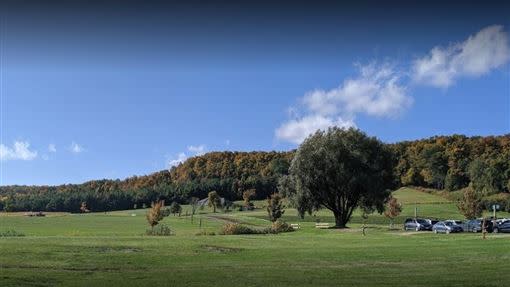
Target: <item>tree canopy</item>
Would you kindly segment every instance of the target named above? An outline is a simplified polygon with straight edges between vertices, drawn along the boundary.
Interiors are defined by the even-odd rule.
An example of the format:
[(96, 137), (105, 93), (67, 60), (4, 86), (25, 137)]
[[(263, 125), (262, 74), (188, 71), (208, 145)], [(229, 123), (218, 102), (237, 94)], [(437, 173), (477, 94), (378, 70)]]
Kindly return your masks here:
[(390, 189), (394, 187), (395, 183), (393, 175), (394, 159), (390, 149), (377, 139), (368, 136), (359, 130), (351, 128), (346, 130), (334, 127), (325, 131), (319, 131), (305, 140), (298, 149), (290, 165), (291, 188), (284, 191), (286, 195), (294, 198), (300, 212), (316, 210), (321, 207), (325, 207), (334, 213), (336, 227), (341, 228), (345, 227), (355, 209), (361, 207), (369, 211), (376, 210), (382, 213), (386, 200), (390, 194)]

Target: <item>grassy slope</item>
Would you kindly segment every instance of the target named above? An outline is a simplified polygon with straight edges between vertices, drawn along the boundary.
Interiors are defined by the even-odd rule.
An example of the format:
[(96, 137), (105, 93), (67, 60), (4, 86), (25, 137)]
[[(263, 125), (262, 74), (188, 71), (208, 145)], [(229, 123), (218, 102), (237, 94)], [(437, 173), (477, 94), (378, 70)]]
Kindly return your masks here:
[[(225, 220), (236, 220), (255, 225), (267, 225), (264, 210), (214, 215), (207, 210), (196, 216), (193, 225), (188, 217), (168, 217), (163, 221), (176, 231), (176, 236), (162, 238), (141, 236), (146, 227), (143, 210), (77, 215), (63, 215), (41, 218), (30, 218), (19, 216), (0, 216), (0, 232), (11, 227), (28, 235), (22, 238), (0, 238), (0, 286), (145, 286), (152, 284), (175, 286), (349, 286), (504, 286), (510, 278), (507, 271), (510, 266), (509, 235), (489, 235), (489, 240), (481, 241), (479, 235), (471, 234), (439, 235), (388, 230), (384, 224), (388, 222), (380, 215), (371, 215), (372, 224), (364, 238), (358, 228), (359, 215), (354, 215), (350, 230), (315, 230), (313, 221), (318, 217), (326, 221), (333, 221), (328, 211), (319, 211), (316, 217), (307, 217), (302, 222), (291, 208), (286, 213), (286, 221), (301, 222), (302, 228), (299, 232), (275, 235), (231, 236), (196, 236), (201, 218), (203, 228), (216, 232)], [(439, 214), (461, 218), (452, 203), (430, 204), (442, 198), (409, 189), (396, 191), (395, 196), (404, 203), (404, 216), (414, 213), (414, 206), (408, 206), (408, 202), (419, 202), (419, 213), (428, 216)]]

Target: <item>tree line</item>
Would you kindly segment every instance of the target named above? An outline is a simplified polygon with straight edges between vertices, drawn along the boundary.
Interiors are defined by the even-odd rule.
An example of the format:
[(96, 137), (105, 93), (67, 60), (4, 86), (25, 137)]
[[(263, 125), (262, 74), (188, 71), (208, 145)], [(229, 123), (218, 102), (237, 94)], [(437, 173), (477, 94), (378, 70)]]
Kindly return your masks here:
[(211, 190), (217, 191), (220, 196), (230, 200), (241, 199), (246, 190), (256, 190), (257, 199), (265, 199), (271, 194), (275, 192), (279, 177), (287, 173), (293, 153), (289, 152), (213, 152), (204, 155), (191, 158), (176, 167), (144, 176), (135, 176), (122, 180), (112, 180), (106, 179), (89, 181), (82, 184), (70, 184), (54, 186), (26, 186), (16, 185), (0, 187), (0, 210), (13, 211), (57, 211), (80, 212), (80, 206), (84, 201), (91, 211), (97, 211), (120, 210), (147, 207), (154, 201), (159, 201), (187, 203), (192, 197), (205, 198)]
[[(173, 202), (187, 203), (192, 197), (205, 199), (210, 191), (216, 191), (220, 196), (230, 200), (242, 200), (244, 191), (255, 190), (256, 199), (266, 199), (277, 190), (280, 178), (287, 175), (296, 151), (280, 152), (214, 152), (191, 158), (176, 167), (144, 176), (136, 176), (121, 180), (111, 180), (107, 179), (90, 181), (82, 184), (70, 184), (54, 186), (0, 186), (0, 210), (15, 211), (57, 211), (80, 212), (80, 207), (83, 202), (92, 211), (120, 210), (150, 206), (151, 202), (162, 200)], [(421, 140), (399, 142), (385, 145), (392, 153), (393, 187), (409, 185), (451, 190), (457, 190), (471, 185), (489, 195), (503, 192), (508, 193), (510, 189), (510, 135), (482, 137), (467, 137), (461, 135), (439, 136)]]
[(403, 186), (416, 186), (427, 187), (452, 191), (466, 187), (471, 183), (487, 195), (510, 191), (510, 135), (481, 137), (468, 137), (461, 135), (439, 136), (423, 140), (399, 142), (391, 145), (397, 161), (395, 176), (399, 184)]

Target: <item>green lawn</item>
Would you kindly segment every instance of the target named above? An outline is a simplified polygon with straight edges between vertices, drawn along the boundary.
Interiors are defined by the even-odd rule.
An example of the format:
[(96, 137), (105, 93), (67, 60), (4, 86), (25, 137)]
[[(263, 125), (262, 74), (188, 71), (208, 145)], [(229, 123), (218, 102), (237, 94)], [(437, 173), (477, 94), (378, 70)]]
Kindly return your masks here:
[[(367, 236), (361, 236), (359, 214), (354, 215), (350, 228), (343, 230), (320, 230), (314, 228), (314, 221), (334, 222), (330, 212), (322, 211), (301, 221), (293, 209), (286, 210), (285, 221), (301, 223), (302, 229), (296, 232), (276, 235), (210, 236), (196, 236), (201, 228), (216, 232), (225, 221), (237, 221), (256, 226), (268, 226), (264, 210), (213, 214), (207, 209), (195, 216), (193, 224), (187, 216), (176, 217), (171, 216), (162, 221), (175, 231), (175, 237), (149, 237), (143, 235), (146, 226), (144, 210), (95, 213), (80, 215), (61, 214), (40, 218), (0, 215), (0, 232), (11, 228), (24, 233), (26, 237), (12, 238), (0, 238), (0, 286), (148, 286), (152, 284), (159, 286), (507, 286), (510, 279), (510, 236), (503, 234), (489, 235), (487, 240), (481, 240), (480, 234), (462, 234), (436, 235), (429, 232), (405, 232), (398, 230), (388, 230), (388, 221), (381, 215), (370, 215)], [(414, 203), (418, 202), (419, 216), (461, 218), (453, 203), (432, 204), (435, 196), (408, 189), (395, 192), (395, 196), (404, 203), (403, 218), (414, 213)]]

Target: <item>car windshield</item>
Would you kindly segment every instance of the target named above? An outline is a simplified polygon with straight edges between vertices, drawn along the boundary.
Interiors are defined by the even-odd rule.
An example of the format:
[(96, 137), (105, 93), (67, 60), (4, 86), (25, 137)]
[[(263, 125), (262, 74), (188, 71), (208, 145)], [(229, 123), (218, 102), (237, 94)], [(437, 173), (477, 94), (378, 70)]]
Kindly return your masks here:
[(455, 225), (451, 222), (446, 222), (445, 224), (448, 226), (452, 226)]
[(422, 219), (418, 219), (417, 222), (421, 224), (428, 224), (428, 222)]

